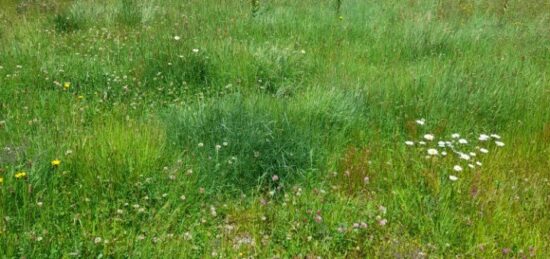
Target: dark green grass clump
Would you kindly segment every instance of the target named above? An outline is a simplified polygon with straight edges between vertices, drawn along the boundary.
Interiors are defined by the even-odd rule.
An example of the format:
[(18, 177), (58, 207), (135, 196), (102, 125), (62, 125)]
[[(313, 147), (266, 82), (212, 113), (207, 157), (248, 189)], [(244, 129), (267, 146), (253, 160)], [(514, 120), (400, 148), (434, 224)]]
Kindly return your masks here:
[(82, 18), (75, 15), (72, 13), (66, 12), (64, 13), (56, 14), (52, 21), (55, 29), (58, 32), (64, 33), (68, 33), (73, 32), (79, 30), (83, 27), (85, 22)]
[(333, 99), (327, 96), (306, 105), (297, 105), (291, 101), (280, 102), (277, 98), (263, 97), (247, 99), (240, 96), (232, 96), (191, 106), (185, 109), (170, 113), (165, 116), (169, 126), (168, 135), (172, 142), (188, 156), (201, 164), (201, 172), (206, 180), (219, 186), (226, 185), (249, 188), (263, 184), (269, 184), (273, 175), (289, 181), (307, 170), (316, 170), (324, 167), (331, 147), (340, 147), (346, 144), (345, 137), (349, 135), (353, 124), (359, 123), (362, 117), (354, 107), (348, 107), (358, 103), (358, 99), (342, 94)]

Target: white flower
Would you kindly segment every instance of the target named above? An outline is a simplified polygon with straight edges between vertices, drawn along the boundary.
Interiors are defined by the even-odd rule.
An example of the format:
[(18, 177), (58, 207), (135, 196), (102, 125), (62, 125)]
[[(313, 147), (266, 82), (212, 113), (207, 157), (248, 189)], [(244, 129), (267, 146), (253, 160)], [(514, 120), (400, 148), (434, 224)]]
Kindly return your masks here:
[(438, 146), (441, 147), (445, 147), (445, 145), (446, 145), (444, 141), (438, 141)]
[(485, 153), (485, 154), (489, 152), (488, 150), (484, 148), (480, 148), (479, 150), (481, 153)]
[(454, 171), (459, 172), (463, 170), (463, 168), (459, 165), (455, 165), (453, 168)]
[(457, 181), (458, 179), (458, 177), (453, 175), (449, 175), (449, 179), (452, 181)]
[(422, 141), (417, 142), (421, 145), (426, 145), (426, 142)]
[(498, 139), (502, 138), (499, 136), (500, 135), (494, 134), (489, 135), (493, 138)]
[(405, 141), (405, 144), (409, 146), (413, 146), (414, 144), (414, 142), (412, 141)]
[(174, 40), (178, 41), (182, 38), (180, 36), (174, 36)]
[(97, 237), (94, 239), (94, 243), (97, 244), (101, 243), (102, 239), (101, 237)]
[(451, 135), (453, 139), (454, 138), (455, 139), (460, 138), (460, 134), (456, 133), (455, 133)]
[(476, 155), (476, 153), (472, 152), (471, 152), (468, 154), (472, 157), (475, 157)]
[(459, 153), (460, 157), (460, 159), (469, 160), (470, 160), (471, 157), (467, 154), (461, 153)]
[(191, 50), (193, 51), (191, 52), (198, 53), (199, 51), (199, 49), (195, 48)]
[(461, 138), (461, 140), (460, 138), (458, 142), (461, 144), (466, 144), (469, 142), (465, 139)]
[(445, 155), (446, 157), (447, 153), (446, 151), (442, 151), (441, 153), (444, 157)]
[(198, 143), (198, 147), (204, 147), (204, 143), (200, 142), (202, 143)]
[(428, 154), (434, 156), (439, 154), (437, 153), (439, 153), (437, 149), (431, 148), (427, 150), (427, 152)]
[(486, 141), (490, 138), (489, 136), (485, 134), (481, 134), (479, 137), (479, 140), (482, 141)]
[(478, 161), (475, 163), (479, 166), (482, 166), (482, 163)]
[(421, 119), (416, 120), (416, 123), (420, 125), (424, 125), (425, 123), (425, 119), (423, 118)]
[(468, 164), (468, 167), (472, 168), (472, 169), (476, 167), (472, 164)]
[(424, 137), (425, 139), (430, 141), (434, 139), (434, 135), (430, 134), (425, 134)]
[(499, 141), (495, 141), (495, 144), (500, 147), (503, 147), (505, 144), (503, 142)]

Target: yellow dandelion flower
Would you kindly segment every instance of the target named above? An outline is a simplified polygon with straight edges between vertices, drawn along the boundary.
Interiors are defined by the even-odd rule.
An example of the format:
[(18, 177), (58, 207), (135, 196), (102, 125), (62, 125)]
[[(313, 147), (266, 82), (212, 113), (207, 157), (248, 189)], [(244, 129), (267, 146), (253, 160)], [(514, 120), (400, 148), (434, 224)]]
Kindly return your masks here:
[(71, 84), (70, 82), (65, 82), (63, 85), (64, 89), (67, 90), (70, 88)]
[(51, 165), (54, 167), (58, 167), (61, 163), (62, 162), (58, 159), (55, 159), (51, 161)]
[(26, 177), (27, 175), (27, 173), (22, 171), (21, 172), (17, 172), (15, 175), (16, 180), (17, 179), (21, 179)]

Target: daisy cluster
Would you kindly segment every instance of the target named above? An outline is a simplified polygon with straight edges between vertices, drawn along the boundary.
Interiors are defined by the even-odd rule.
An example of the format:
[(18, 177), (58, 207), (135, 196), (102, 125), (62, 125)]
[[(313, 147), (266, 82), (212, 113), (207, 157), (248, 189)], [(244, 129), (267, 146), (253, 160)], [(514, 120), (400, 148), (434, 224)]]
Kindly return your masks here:
[[(455, 162), (453, 167), (453, 171), (458, 172), (462, 172), (467, 168), (474, 169), (482, 166), (481, 157), (489, 153), (490, 147), (496, 147), (498, 148), (506, 146), (501, 140), (501, 136), (494, 134), (480, 134), (474, 139), (468, 139), (457, 133), (453, 133), (450, 137), (446, 138), (437, 137), (433, 134), (426, 132), (419, 141), (407, 140), (404, 144), (411, 147), (419, 147), (419, 150), (425, 153), (426, 158), (440, 157), (450, 159), (454, 158)], [(425, 119), (419, 119), (415, 121), (419, 126), (424, 126), (426, 122)], [(454, 175), (449, 175), (449, 178), (452, 182), (458, 180), (458, 177)]]

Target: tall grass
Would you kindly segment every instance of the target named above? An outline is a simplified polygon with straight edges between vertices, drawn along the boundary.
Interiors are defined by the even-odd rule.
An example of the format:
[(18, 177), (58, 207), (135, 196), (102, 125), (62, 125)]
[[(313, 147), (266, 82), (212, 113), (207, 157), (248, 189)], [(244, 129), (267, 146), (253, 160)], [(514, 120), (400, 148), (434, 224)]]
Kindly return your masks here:
[[(550, 92), (548, 70), (550, 5), (544, 1), (490, 1), (486, 0), (442, 1), (224, 1), (101, 1), (22, 1), (0, 0), (0, 216), (0, 254), (9, 257), (344, 257), (548, 257), (550, 216), (547, 210), (550, 160)], [(428, 134), (442, 140), (455, 133), (473, 141), (481, 134), (499, 133), (505, 146), (476, 157), (484, 166), (454, 171), (455, 160), (426, 152), (438, 142), (404, 144)]]

